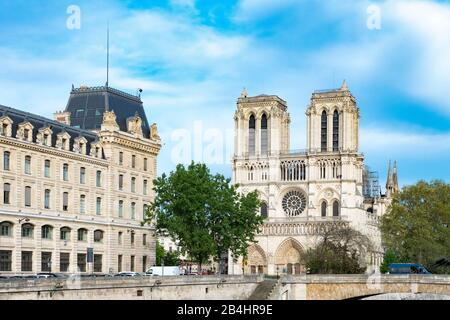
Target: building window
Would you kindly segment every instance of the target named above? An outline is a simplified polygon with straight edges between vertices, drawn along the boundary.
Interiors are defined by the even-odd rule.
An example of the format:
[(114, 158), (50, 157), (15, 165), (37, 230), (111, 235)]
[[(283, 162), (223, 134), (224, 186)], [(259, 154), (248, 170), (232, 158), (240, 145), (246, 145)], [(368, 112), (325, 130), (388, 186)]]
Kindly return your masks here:
[(87, 241), (87, 237), (88, 231), (85, 229), (78, 229), (78, 241), (84, 242)]
[(9, 272), (7, 271), (12, 271), (12, 251), (8, 250), (0, 250), (0, 271)]
[(338, 201), (334, 201), (333, 204), (333, 215), (334, 217), (338, 217), (340, 214), (339, 202)]
[(335, 110), (333, 116), (333, 151), (339, 151), (339, 114), (337, 110)]
[(103, 240), (104, 232), (100, 230), (95, 230), (94, 233), (94, 242), (101, 243)]
[(268, 150), (268, 125), (267, 118), (266, 114), (263, 114), (261, 120), (261, 154), (263, 155), (267, 154)]
[(122, 264), (123, 258), (122, 258), (123, 256), (122, 255), (118, 255), (118, 272), (122, 272)]
[(26, 141), (30, 141), (30, 130), (28, 129), (24, 129), (23, 134), (24, 132), (24, 140)]
[(327, 115), (326, 111), (323, 111), (321, 117), (321, 150), (322, 152), (327, 151)]
[(136, 203), (132, 202), (131, 205), (131, 219), (135, 219), (136, 213)]
[(49, 178), (50, 178), (50, 160), (45, 160), (44, 165), (44, 177)]
[(31, 156), (27, 156), (25, 157), (24, 170), (25, 174), (26, 174), (30, 175), (31, 173)]
[(21, 256), (21, 271), (24, 272), (28, 272), (32, 271), (32, 254), (34, 254), (30, 251), (22, 251)]
[(136, 179), (137, 178), (133, 177), (131, 179), (131, 192), (134, 192), (132, 193), (136, 192)]
[(268, 216), (268, 208), (266, 203), (264, 202), (262, 202), (260, 210), (261, 214), (262, 217), (267, 218)]
[(4, 170), (9, 171), (10, 169), (10, 152), (6, 151), (4, 153)]
[(63, 211), (68, 211), (68, 208), (69, 196), (68, 192), (64, 192), (63, 195)]
[(44, 272), (51, 272), (52, 258), (52, 253), (50, 252), (42, 252), (41, 255), (41, 271)]
[(101, 215), (101, 198), (99, 197), (97, 197), (96, 202), (96, 215)]
[(254, 115), (251, 115), (249, 121), (249, 147), (248, 149), (249, 155), (254, 155), (255, 153), (255, 135), (256, 123)]
[(147, 195), (148, 191), (147, 192), (148, 184), (148, 180), (143, 180), (143, 194), (146, 195)]
[(147, 244), (147, 234), (143, 234), (143, 246), (146, 246)]
[(123, 217), (123, 204), (124, 204), (123, 200), (119, 200), (118, 215), (119, 217)]
[(26, 186), (25, 189), (25, 201), (24, 205), (27, 207), (31, 207), (31, 188), (30, 186)]
[(70, 253), (60, 253), (60, 272), (68, 272), (70, 264)]
[(84, 195), (80, 195), (80, 214), (85, 214), (86, 211), (85, 206), (86, 200), (86, 196)]
[(94, 254), (94, 272), (102, 272), (102, 255), (98, 254)]
[(131, 256), (130, 263), (130, 271), (134, 272), (135, 266), (135, 256)]
[(80, 272), (86, 272), (86, 268), (87, 256), (86, 254), (82, 254), (78, 253), (77, 256), (77, 265)]
[(68, 181), (69, 179), (69, 165), (67, 164), (63, 164), (63, 179), (64, 181)]
[(136, 166), (136, 156), (134, 155), (132, 155), (132, 168), (135, 168)]
[(97, 171), (96, 174), (96, 185), (97, 187), (101, 187), (102, 186), (101, 181), (101, 171)]
[(123, 176), (121, 173), (119, 176), (119, 190), (123, 190)]
[(119, 165), (123, 165), (123, 152), (119, 152)]
[(143, 162), (144, 166), (144, 171), (148, 171), (148, 159), (146, 158), (145, 157)]
[(327, 215), (327, 204), (324, 200), (321, 205), (321, 215), (322, 217), (326, 217)]
[(11, 237), (12, 235), (12, 227), (13, 227), (12, 223), (8, 222), (4, 222), (0, 223), (0, 236), (7, 237)]
[(11, 187), (9, 183), (5, 183), (4, 186), (4, 193), (3, 191), (4, 198), (3, 200), (4, 204), (10, 204), (10, 192)]
[(42, 239), (52, 240), (52, 227), (48, 225), (43, 225), (41, 229), (41, 235)]
[(85, 184), (86, 182), (86, 171), (85, 167), (81, 167), (80, 170), (80, 184)]
[(71, 229), (67, 227), (62, 227), (60, 230), (60, 240), (62, 240), (69, 241), (70, 239), (70, 235)]
[(118, 232), (118, 244), (121, 245), (122, 245), (122, 242), (123, 232)]
[(34, 226), (31, 224), (23, 224), (21, 229), (22, 231), (22, 237), (25, 238), (33, 238), (33, 234)]
[(143, 256), (142, 261), (142, 271), (145, 272), (146, 272), (147, 268), (147, 256)]
[(135, 232), (133, 231), (131, 231), (130, 239), (131, 245), (134, 245), (135, 241)]
[(44, 192), (44, 208), (46, 209), (50, 209), (50, 192), (52, 192), (48, 189), (47, 188)]

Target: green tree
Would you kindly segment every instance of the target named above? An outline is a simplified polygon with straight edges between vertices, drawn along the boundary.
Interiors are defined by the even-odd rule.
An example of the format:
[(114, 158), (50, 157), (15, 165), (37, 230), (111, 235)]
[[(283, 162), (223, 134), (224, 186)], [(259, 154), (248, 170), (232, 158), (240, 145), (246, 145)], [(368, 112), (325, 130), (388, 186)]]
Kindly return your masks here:
[(390, 249), (389, 249), (385, 252), (383, 261), (380, 267), (380, 272), (384, 274), (388, 272), (389, 272), (389, 265), (393, 263), (398, 263), (400, 262), (398, 258), (394, 251)]
[(429, 182), (421, 181), (416, 184), (411, 186), (405, 187), (402, 191), (395, 195), (388, 212), (381, 218), (381, 228), (383, 243), (386, 249), (394, 251), (398, 259), (405, 262), (421, 263), (428, 269), (433, 272), (449, 272), (439, 268), (435, 268), (434, 265), (437, 260), (450, 256), (450, 185), (440, 181)]
[(156, 221), (156, 228), (159, 233), (164, 232), (173, 238), (178, 240), (181, 251), (186, 254), (199, 264), (199, 268), (212, 257), (216, 260), (229, 251), (235, 256), (245, 255), (249, 244), (253, 242), (256, 234), (263, 223), (263, 219), (257, 212), (261, 204), (256, 192), (252, 192), (245, 195), (239, 194), (236, 190), (237, 186), (230, 185), (230, 180), (219, 174), (212, 175), (206, 165), (192, 163), (186, 168), (182, 165), (178, 165), (175, 171), (168, 176), (164, 174), (155, 180), (153, 190), (157, 193), (154, 202), (150, 205), (144, 222)]
[(163, 261), (165, 266), (175, 266), (180, 264), (180, 253), (178, 250), (174, 251), (166, 251), (162, 245), (157, 241), (156, 244), (156, 264), (157, 266), (161, 266)]
[(326, 230), (317, 246), (307, 251), (304, 258), (306, 267), (309, 273), (314, 274), (359, 274), (364, 272), (366, 268), (366, 255), (371, 247), (371, 243), (367, 236), (363, 235), (359, 232), (346, 225), (333, 227)]

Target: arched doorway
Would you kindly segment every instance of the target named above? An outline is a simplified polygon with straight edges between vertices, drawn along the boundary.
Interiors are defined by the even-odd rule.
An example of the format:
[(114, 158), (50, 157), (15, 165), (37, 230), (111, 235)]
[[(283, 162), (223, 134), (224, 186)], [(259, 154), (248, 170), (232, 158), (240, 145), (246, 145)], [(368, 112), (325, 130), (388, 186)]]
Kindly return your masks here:
[(275, 268), (278, 273), (297, 274), (303, 273), (304, 271), (303, 261), (302, 257), (303, 253), (303, 249), (300, 243), (292, 238), (288, 238), (280, 244), (276, 252), (275, 257)]
[(247, 268), (247, 273), (254, 274), (262, 274), (267, 273), (267, 262), (266, 255), (264, 251), (259, 245), (255, 244), (251, 245), (248, 249)]

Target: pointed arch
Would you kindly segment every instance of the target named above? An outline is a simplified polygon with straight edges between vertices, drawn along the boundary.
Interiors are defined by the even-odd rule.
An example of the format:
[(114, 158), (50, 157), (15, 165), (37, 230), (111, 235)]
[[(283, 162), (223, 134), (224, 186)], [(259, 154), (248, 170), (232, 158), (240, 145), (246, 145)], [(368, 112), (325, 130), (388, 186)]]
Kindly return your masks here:
[(325, 217), (327, 216), (327, 212), (328, 204), (326, 200), (323, 200), (321, 203), (321, 217)]
[(254, 114), (251, 114), (249, 118), (249, 124), (248, 122), (249, 131), (248, 140), (249, 138), (248, 145), (248, 149), (249, 155), (255, 155), (255, 142), (256, 137), (255, 133), (256, 129), (256, 120)]
[(268, 120), (267, 116), (265, 112), (264, 111), (261, 117), (261, 154), (263, 155), (267, 154), (268, 150)]
[(339, 151), (339, 114), (338, 110), (335, 110), (333, 114), (333, 151)]
[(333, 203), (333, 217), (337, 217), (340, 216), (340, 204), (338, 200), (334, 200)]
[(300, 274), (303, 270), (303, 259), (304, 249), (302, 245), (298, 241), (293, 238), (289, 237), (282, 242), (278, 247), (275, 254), (275, 264), (277, 269), (281, 272), (285, 272), (289, 274)]
[(327, 133), (328, 129), (327, 118), (327, 112), (324, 110), (323, 109), (321, 116), (321, 151), (323, 152), (327, 151)]
[(247, 250), (247, 263), (248, 273), (254, 274), (257, 273), (267, 273), (267, 257), (263, 249), (257, 244), (252, 244)]

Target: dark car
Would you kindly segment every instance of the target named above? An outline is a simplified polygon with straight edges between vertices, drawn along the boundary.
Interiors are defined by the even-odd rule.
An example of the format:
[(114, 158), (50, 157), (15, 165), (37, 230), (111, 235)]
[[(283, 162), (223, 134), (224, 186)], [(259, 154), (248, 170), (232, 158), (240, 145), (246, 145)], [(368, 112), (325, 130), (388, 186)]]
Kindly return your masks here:
[(394, 263), (389, 265), (389, 274), (431, 274), (423, 265), (415, 263)]

